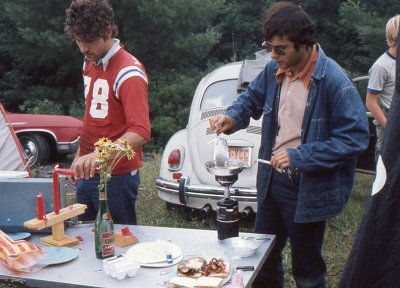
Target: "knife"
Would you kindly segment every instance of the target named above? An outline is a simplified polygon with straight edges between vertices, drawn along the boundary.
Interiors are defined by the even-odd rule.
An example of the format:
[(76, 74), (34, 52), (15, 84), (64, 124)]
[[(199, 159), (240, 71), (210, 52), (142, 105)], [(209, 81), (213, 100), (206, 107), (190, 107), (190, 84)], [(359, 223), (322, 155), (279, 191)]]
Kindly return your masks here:
[(237, 265), (236, 270), (249, 271), (254, 271), (254, 266), (238, 266)]

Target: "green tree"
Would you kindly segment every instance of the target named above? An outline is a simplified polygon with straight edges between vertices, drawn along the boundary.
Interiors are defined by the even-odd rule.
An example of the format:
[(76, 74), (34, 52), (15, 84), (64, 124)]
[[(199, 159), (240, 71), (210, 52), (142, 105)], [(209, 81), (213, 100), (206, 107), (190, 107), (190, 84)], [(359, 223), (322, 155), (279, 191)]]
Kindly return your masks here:
[(330, 57), (336, 59), (339, 55), (339, 49), (338, 45), (332, 45), (338, 42), (341, 37), (340, 33), (337, 32), (339, 17), (339, 8), (342, 2), (346, 0), (327, 0), (323, 1), (317, 0), (307, 0), (305, 1), (299, 1), (299, 5), (309, 14), (315, 24), (317, 32), (317, 41), (321, 46), (325, 53)]
[[(47, 113), (60, 113), (59, 109), (65, 114), (69, 114), (69, 107), (73, 102), (80, 101), (82, 88), (80, 69), (82, 58), (74, 47), (74, 43), (64, 34), (63, 29), (66, 1), (60, 0), (48, 0), (38, 1), (21, 0), (17, 1), (3, 0), (0, 7), (9, 22), (10, 27), (7, 32), (2, 34), (0, 47), (5, 48), (12, 64), (4, 73), (3, 83), (11, 83), (2, 93), (2, 101), (13, 109), (19, 108), (27, 112), (38, 103), (46, 99), (49, 105), (44, 105)], [(55, 105), (58, 109), (52, 109)]]
[(124, 42), (126, 47), (132, 51), (145, 65), (148, 72), (164, 70), (169, 71), (183, 71), (191, 67), (206, 68), (206, 63), (212, 48), (220, 40), (220, 33), (212, 26), (212, 22), (226, 0), (171, 0), (167, 1), (157, 0), (122, 0), (113, 2), (116, 17), (116, 21), (120, 28), (120, 37)]
[(239, 1), (235, 0), (233, 1), (229, 1), (224, 5), (215, 21), (215, 25), (222, 34), (221, 40), (215, 48), (213, 52), (219, 61), (223, 62), (230, 61), (238, 61), (254, 57), (255, 52), (262, 49), (261, 45), (263, 41), (261, 21), (263, 13), (273, 1), (269, 0), (257, 0)]
[(350, 0), (341, 4), (339, 11), (340, 18), (338, 31), (341, 36), (339, 43), (339, 50), (338, 61), (346, 64), (346, 68), (356, 75), (363, 74), (367, 74), (368, 70), (376, 59), (388, 48), (385, 36), (385, 29), (386, 23), (391, 17), (395, 16), (395, 11), (399, 10), (400, 6), (398, 2), (386, 0), (378, 2), (367, 0), (357, 2)]

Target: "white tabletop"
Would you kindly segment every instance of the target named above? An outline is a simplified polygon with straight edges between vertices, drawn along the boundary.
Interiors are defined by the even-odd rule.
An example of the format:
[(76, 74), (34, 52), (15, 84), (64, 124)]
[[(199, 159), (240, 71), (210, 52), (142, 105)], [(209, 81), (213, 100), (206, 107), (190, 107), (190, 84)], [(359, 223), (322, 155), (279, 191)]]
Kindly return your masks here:
[[(120, 288), (129, 287), (163, 287), (164, 282), (170, 278), (172, 273), (176, 270), (176, 265), (168, 267), (156, 268), (140, 267), (134, 277), (118, 280), (105, 274), (102, 268), (102, 260), (96, 259), (94, 248), (94, 224), (82, 224), (66, 229), (65, 234), (71, 237), (81, 236), (85, 240), (71, 248), (78, 250), (79, 256), (70, 262), (48, 266), (36, 272), (28, 273), (22, 273), (13, 271), (0, 264), (0, 278), (7, 278), (25, 281), (25, 285), (37, 287), (104, 287), (111, 288), (116, 287)], [(269, 239), (262, 241), (255, 255), (243, 258), (234, 257), (217, 238), (217, 231), (192, 229), (158, 227), (148, 226), (129, 226), (130, 231), (139, 239), (140, 243), (159, 240), (170, 241), (180, 247), (185, 258), (199, 256), (209, 261), (214, 257), (226, 259), (239, 266), (254, 266), (254, 271), (243, 271), (243, 277), (244, 287), (250, 287), (256, 275), (270, 251), (276, 236), (268, 235)], [(25, 240), (43, 247), (40, 243), (40, 238), (46, 235), (35, 234)], [(122, 248), (116, 247), (115, 255), (124, 254), (132, 245)], [(261, 235), (250, 233), (240, 233), (240, 236), (252, 235), (257, 236)], [(115, 231), (120, 231), (123, 225), (115, 225)]]
[(25, 178), (29, 177), (29, 173), (26, 171), (7, 171), (1, 170), (0, 173), (0, 178)]

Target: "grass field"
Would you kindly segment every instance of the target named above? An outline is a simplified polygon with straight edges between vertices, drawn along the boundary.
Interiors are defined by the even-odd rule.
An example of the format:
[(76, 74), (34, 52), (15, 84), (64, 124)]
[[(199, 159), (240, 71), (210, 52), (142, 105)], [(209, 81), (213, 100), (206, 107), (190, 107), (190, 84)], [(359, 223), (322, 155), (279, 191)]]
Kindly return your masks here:
[[(332, 288), (337, 287), (342, 271), (352, 246), (353, 240), (363, 213), (366, 200), (369, 196), (374, 177), (370, 175), (361, 174), (357, 173), (354, 186), (350, 200), (341, 214), (327, 222), (327, 228), (323, 250), (323, 254), (325, 258), (327, 266), (327, 287)], [(138, 224), (143, 225), (169, 227), (194, 228), (199, 229), (216, 229), (215, 213), (204, 218), (194, 211), (181, 209), (174, 209), (168, 210), (165, 203), (159, 199), (155, 190), (155, 179), (158, 175), (161, 156), (156, 154), (144, 163), (144, 167), (140, 170), (141, 180), (141, 184), (137, 204)], [(291, 275), (291, 261), (290, 250), (289, 246), (284, 249), (284, 265), (287, 273), (285, 275), (285, 287), (291, 288), (296, 286)], [(240, 222), (240, 230), (244, 232), (252, 232), (254, 217), (250, 217)], [(0, 283), (0, 288), (13, 287), (22, 287), (20, 286), (8, 286)], [(72, 190), (70, 198), (75, 198)]]

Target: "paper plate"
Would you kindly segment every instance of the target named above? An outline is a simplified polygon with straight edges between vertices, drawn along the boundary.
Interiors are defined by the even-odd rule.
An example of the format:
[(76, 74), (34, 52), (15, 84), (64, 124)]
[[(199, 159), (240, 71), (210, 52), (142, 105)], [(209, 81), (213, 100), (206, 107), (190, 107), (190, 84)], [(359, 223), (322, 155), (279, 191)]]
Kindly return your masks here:
[(180, 256), (180, 257), (173, 259), (172, 263), (167, 263), (166, 261), (154, 263), (139, 263), (140, 266), (145, 267), (151, 267), (158, 268), (167, 267), (175, 265), (180, 262), (183, 258), (183, 255)]
[[(142, 266), (151, 267), (164, 267), (173, 265), (177, 263), (182, 259), (183, 255), (180, 247), (173, 243), (166, 241), (157, 240), (153, 242), (146, 242), (137, 244), (129, 249), (126, 254), (129, 257), (135, 258), (133, 259)], [(173, 263), (167, 263), (167, 255), (169, 252), (172, 256)]]
[(15, 233), (7, 233), (7, 234), (11, 239), (15, 241), (20, 240), (26, 239), (27, 238), (31, 236), (31, 234), (27, 232), (17, 232)]
[(64, 263), (72, 260), (79, 256), (78, 255), (78, 250), (66, 247), (41, 247), (46, 253), (45, 257), (38, 262), (38, 264), (45, 265), (54, 265)]

